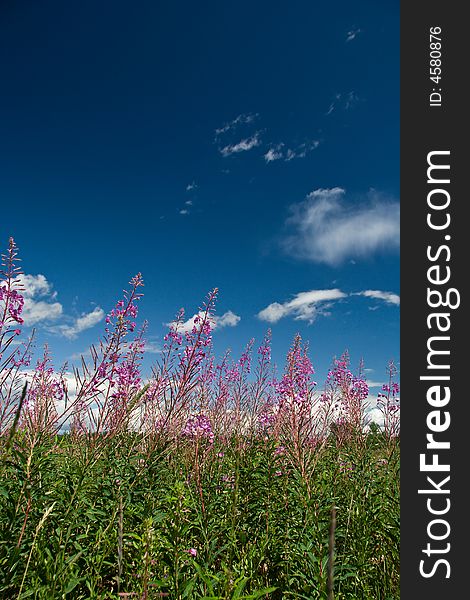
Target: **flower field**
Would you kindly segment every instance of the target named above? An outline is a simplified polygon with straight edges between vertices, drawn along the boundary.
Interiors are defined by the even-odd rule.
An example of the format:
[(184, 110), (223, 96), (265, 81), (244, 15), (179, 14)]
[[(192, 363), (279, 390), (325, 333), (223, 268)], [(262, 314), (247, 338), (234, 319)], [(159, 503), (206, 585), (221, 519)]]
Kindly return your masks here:
[(54, 369), (49, 349), (32, 365), (34, 339), (22, 340), (24, 298), (17, 249), (12, 239), (2, 262), (0, 289), (0, 597), (8, 599), (114, 598), (223, 599), (399, 599), (399, 388), (393, 363), (377, 404), (384, 418), (381, 426), (368, 422), (368, 388), (361, 365), (356, 373), (350, 367), (347, 351), (333, 361), (325, 383), (317, 384), (307, 345), (297, 335), (288, 351), (283, 371), (277, 374), (271, 361), (271, 331), (257, 344), (251, 339), (240, 357), (214, 355), (212, 336), (217, 290), (209, 293), (190, 329), (184, 326), (184, 313), (180, 310), (166, 335), (163, 349), (149, 376), (142, 375), (146, 325), (138, 325), (143, 283), (140, 273), (132, 279), (125, 294), (108, 313), (102, 337), (77, 367)]

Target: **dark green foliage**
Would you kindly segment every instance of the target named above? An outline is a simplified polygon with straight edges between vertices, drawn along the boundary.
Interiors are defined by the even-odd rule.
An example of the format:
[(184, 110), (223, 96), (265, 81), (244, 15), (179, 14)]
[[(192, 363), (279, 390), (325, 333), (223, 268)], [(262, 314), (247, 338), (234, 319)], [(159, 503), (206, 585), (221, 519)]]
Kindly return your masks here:
[(331, 508), (336, 507), (334, 599), (399, 599), (399, 449), (396, 441), (386, 440), (377, 429), (364, 438), (339, 445), (333, 436), (328, 444), (318, 450), (306, 476), (288, 452), (276, 451), (275, 441), (234, 439), (227, 443), (194, 447), (190, 442), (178, 446), (152, 445), (135, 434), (123, 434), (109, 440), (45, 436), (32, 440), (17, 432), (9, 447), (1, 441), (0, 526), (0, 598), (49, 600), (65, 598), (78, 599), (132, 598), (207, 599), (327, 599), (328, 547)]

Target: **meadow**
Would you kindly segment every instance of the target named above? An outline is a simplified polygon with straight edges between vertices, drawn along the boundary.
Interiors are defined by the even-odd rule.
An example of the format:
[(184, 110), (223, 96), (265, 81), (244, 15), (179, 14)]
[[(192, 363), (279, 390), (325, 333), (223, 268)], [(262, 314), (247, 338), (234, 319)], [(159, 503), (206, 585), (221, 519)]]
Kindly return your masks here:
[(140, 273), (131, 280), (129, 289), (108, 313), (102, 338), (76, 368), (54, 369), (48, 347), (32, 366), (33, 338), (21, 343), (24, 301), (17, 249), (12, 239), (3, 258), (0, 285), (0, 597), (5, 599), (118, 598), (219, 599), (399, 599), (399, 388), (393, 363), (377, 403), (384, 420), (380, 426), (369, 421), (367, 406), (369, 391), (361, 364), (354, 374), (346, 352), (334, 359), (324, 384), (317, 384), (307, 345), (297, 335), (288, 351), (283, 372), (277, 374), (271, 362), (271, 331), (257, 347), (252, 339), (240, 357), (214, 355), (212, 336), (217, 290), (211, 291), (189, 329), (180, 310), (168, 331), (163, 349), (149, 376), (142, 375), (146, 325), (137, 326), (143, 283)]

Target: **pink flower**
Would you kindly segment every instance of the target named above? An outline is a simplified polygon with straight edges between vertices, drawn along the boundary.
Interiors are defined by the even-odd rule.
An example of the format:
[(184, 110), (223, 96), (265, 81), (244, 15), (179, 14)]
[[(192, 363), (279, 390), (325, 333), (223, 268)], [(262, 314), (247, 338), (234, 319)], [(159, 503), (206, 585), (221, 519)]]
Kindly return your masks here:
[(187, 553), (191, 555), (192, 557), (196, 557), (197, 555), (197, 550), (194, 548), (189, 548), (191, 549), (187, 550)]
[(200, 438), (207, 438), (212, 445), (214, 437), (210, 421), (207, 416), (200, 414), (193, 417), (189, 417), (181, 433), (185, 436), (189, 437), (193, 439)]

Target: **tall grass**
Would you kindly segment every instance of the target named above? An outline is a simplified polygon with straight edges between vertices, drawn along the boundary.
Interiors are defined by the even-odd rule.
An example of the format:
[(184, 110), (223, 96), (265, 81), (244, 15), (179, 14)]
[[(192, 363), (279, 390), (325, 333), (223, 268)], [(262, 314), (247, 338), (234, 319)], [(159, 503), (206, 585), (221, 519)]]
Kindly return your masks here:
[(217, 290), (212, 291), (189, 330), (180, 311), (166, 336), (162, 356), (145, 381), (139, 371), (145, 347), (145, 326), (138, 330), (136, 323), (143, 282), (140, 274), (131, 280), (130, 289), (108, 314), (103, 338), (74, 372), (76, 392), (68, 393), (66, 368), (55, 372), (47, 347), (33, 370), (29, 369), (30, 345), (12, 346), (22, 320), (21, 273), (16, 265), (17, 251), (12, 239), (3, 263), (1, 289), (0, 408), (0, 597), (10, 599), (103, 598), (308, 599), (384, 599), (399, 598), (399, 429), (398, 392), (393, 364), (379, 404), (385, 416), (383, 429), (367, 423), (368, 388), (361, 372), (351, 372), (347, 352), (334, 361), (324, 386), (318, 392), (307, 347), (297, 335), (288, 353), (283, 375), (276, 379), (271, 362), (269, 331), (253, 358), (253, 340), (237, 361), (228, 354), (217, 362), (212, 346), (212, 330)]

